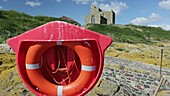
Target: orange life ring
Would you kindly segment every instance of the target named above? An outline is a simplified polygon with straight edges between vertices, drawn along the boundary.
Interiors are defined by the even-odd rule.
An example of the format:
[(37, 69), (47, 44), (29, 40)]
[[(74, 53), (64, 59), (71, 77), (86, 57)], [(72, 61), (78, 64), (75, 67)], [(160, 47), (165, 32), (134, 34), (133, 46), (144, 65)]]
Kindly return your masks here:
[[(88, 84), (89, 86), (89, 80), (90, 82), (93, 75), (94, 77), (95, 67), (95, 66), (93, 62), (93, 56), (92, 52), (90, 48), (82, 45), (79, 43), (71, 42), (62, 42), (58, 41), (57, 43), (50, 42), (46, 43), (48, 42), (39, 43), (29, 47), (29, 48), (26, 55), (26, 70), (28, 77), (33, 85), (37, 87), (39, 91), (43, 94), (53, 96), (74, 96), (79, 93), (86, 91), (87, 87)], [(45, 79), (39, 69), (40, 66), (39, 65), (40, 58), (43, 53), (44, 52), (49, 48), (57, 45), (60, 45), (68, 47), (72, 49), (76, 52), (80, 59), (81, 63), (81, 71), (79, 77), (73, 82), (69, 84), (64, 86), (60, 85), (56, 85), (51, 83)]]

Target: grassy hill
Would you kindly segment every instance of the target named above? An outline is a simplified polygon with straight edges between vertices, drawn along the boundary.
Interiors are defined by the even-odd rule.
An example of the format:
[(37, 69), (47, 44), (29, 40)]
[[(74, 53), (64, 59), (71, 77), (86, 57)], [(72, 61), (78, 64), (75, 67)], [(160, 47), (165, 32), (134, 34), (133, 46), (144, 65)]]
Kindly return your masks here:
[(162, 48), (163, 50), (163, 62), (162, 67), (170, 68), (170, 50), (170, 31), (166, 31), (162, 29), (159, 27), (138, 26), (134, 25), (108, 25), (94, 24), (90, 24), (86, 26), (89, 29), (106, 35), (111, 36), (114, 42), (112, 44), (107, 50), (105, 54), (105, 56), (109, 56), (123, 58), (125, 59), (138, 61), (147, 63), (148, 64), (153, 64), (159, 66), (160, 66), (160, 61), (161, 55), (160, 57), (161, 51)]
[(31, 16), (24, 13), (16, 12), (18, 11), (10, 10), (8, 11), (0, 10), (0, 43), (1, 43), (5, 40), (9, 38), (20, 34), (28, 30), (36, 27), (51, 21), (55, 21), (56, 20), (61, 21), (65, 21), (73, 24), (77, 22), (74, 21), (70, 21), (66, 20), (68, 21), (59, 18), (43, 16)]
[[(91, 30), (98, 32), (102, 34), (107, 35), (113, 38), (114, 41), (118, 42), (133, 43), (133, 44), (140, 43), (146, 43), (144, 44), (151, 43), (161, 41), (169, 41), (170, 39), (170, 31), (166, 31), (162, 29), (159, 27), (155, 27), (139, 26), (128, 24), (130, 25), (121, 25), (113, 24), (109, 25), (95, 24), (88, 24), (86, 27)], [(60, 21), (65, 21), (59, 18), (43, 16), (32, 16), (12, 10), (7, 11), (1, 10), (0, 11), (0, 43), (4, 42), (4, 40), (6, 40), (11, 37), (18, 35), (26, 31), (41, 25), (51, 21), (59, 20)], [(74, 24), (75, 23), (77, 23), (73, 21), (66, 21), (67, 22)]]
[(159, 27), (154, 27), (142, 26), (130, 25), (132, 24), (126, 25), (112, 25), (114, 24), (108, 25), (94, 24), (91, 24), (87, 25), (87, 28), (94, 31), (98, 32), (102, 34), (107, 35), (112, 37), (114, 41), (120, 42), (131, 43), (135, 44), (138, 43), (151, 43), (161, 41), (168, 41), (170, 40), (169, 36), (170, 38), (170, 31), (166, 31), (162, 29)]

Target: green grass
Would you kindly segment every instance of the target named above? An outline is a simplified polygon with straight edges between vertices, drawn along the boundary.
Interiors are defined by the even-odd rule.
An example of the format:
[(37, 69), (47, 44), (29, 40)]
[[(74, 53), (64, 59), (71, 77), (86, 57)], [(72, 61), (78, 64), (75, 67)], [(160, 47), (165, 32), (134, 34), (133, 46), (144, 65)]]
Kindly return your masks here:
[[(3, 41), (8, 39), (8, 38), (16, 36), (31, 29), (46, 23), (52, 21), (63, 21), (73, 24), (77, 23), (75, 21), (71, 21), (67, 20), (68, 21), (58, 18), (54, 17), (42, 16), (31, 16), (24, 13), (22, 13), (12, 10), (7, 11), (1, 10), (0, 11), (0, 43), (4, 42)], [(80, 26), (79, 22), (78, 25)]]
[(113, 41), (118, 42), (132, 43), (134, 44), (139, 43), (143, 43), (147, 44), (154, 43), (156, 41), (168, 41), (170, 40), (169, 36), (170, 38), (170, 31), (166, 31), (162, 29), (159, 27), (154, 27), (142, 26), (130, 25), (132, 24), (126, 25), (116, 25), (112, 24), (110, 25), (94, 24), (90, 24), (86, 26), (88, 27), (87, 28), (91, 30), (95, 31), (108, 36), (112, 37)]

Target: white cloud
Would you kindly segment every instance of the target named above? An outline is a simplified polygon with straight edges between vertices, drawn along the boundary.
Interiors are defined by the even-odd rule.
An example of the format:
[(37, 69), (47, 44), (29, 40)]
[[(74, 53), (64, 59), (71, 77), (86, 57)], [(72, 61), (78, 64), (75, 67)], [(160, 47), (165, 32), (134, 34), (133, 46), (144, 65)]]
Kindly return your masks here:
[(63, 0), (56, 0), (57, 2), (61, 2)]
[(96, 2), (91, 3), (94, 5), (95, 5), (100, 8), (104, 11), (110, 11), (112, 9), (116, 14), (116, 15), (120, 14), (121, 10), (128, 8), (127, 4), (123, 2), (121, 2), (113, 1), (115, 2), (111, 1), (110, 4), (106, 4), (102, 3), (99, 4), (99, 3), (95, 1)]
[(130, 21), (130, 23), (134, 24), (135, 25), (145, 25), (153, 27), (160, 27), (164, 30), (170, 30), (170, 25), (166, 24), (152, 25), (150, 24), (157, 21), (161, 19), (161, 16), (157, 15), (159, 14), (153, 13), (149, 16), (147, 17), (142, 17), (136, 18)]
[(98, 2), (94, 1), (93, 0), (92, 5), (98, 5)]
[(161, 16), (157, 15), (159, 14), (153, 13), (148, 17), (148, 20), (152, 22), (157, 21), (161, 19)]
[(160, 27), (164, 30), (170, 31), (170, 25), (166, 24), (162, 24), (160, 25), (149, 25), (147, 26), (156, 27)]
[(117, 16), (123, 8), (124, 9), (128, 7), (126, 3), (119, 1), (121, 2), (119, 2), (115, 0), (110, 0), (110, 4), (107, 4), (103, 3), (107, 0), (71, 0), (77, 3), (75, 4), (92, 4), (96, 6), (97, 7), (98, 7), (104, 11), (111, 11), (111, 8), (116, 14)]
[(141, 25), (146, 24), (148, 23), (148, 19), (144, 17), (138, 17), (140, 18), (136, 18), (130, 21), (130, 23), (137, 25)]
[(5, 2), (7, 2), (7, 0), (2, 0)]
[(161, 19), (161, 16), (157, 15), (159, 14), (153, 13), (148, 17), (139, 17), (134, 19), (129, 22), (136, 25), (146, 25), (152, 23)]
[(0, 9), (4, 8), (2, 7), (4, 6), (0, 6)]
[(32, 7), (39, 6), (41, 5), (41, 2), (35, 1), (37, 2), (32, 1), (28, 1), (24, 4), (27, 5), (28, 5)]
[(106, 0), (71, 0), (77, 3), (75, 4), (88, 4), (92, 2), (104, 2)]
[(87, 4), (91, 1), (89, 0), (71, 0), (74, 1), (77, 3), (75, 4)]
[(159, 6), (164, 9), (169, 10), (170, 10), (170, 0), (163, 0), (157, 4), (159, 5)]
[(170, 30), (170, 25), (166, 24), (161, 24), (163, 25), (159, 25), (162, 29), (166, 30)]
[(158, 25), (149, 25), (147, 26), (154, 27), (161, 27)]

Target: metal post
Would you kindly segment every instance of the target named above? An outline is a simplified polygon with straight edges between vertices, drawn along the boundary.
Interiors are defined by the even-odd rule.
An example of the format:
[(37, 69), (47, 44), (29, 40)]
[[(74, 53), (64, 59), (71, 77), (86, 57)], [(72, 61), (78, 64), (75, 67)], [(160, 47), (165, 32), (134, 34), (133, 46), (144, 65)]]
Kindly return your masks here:
[(162, 66), (163, 54), (163, 49), (161, 49), (161, 56), (160, 69), (160, 79), (162, 74), (161, 72), (162, 70)]

